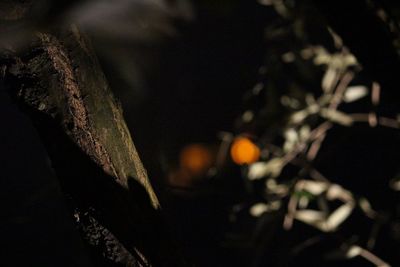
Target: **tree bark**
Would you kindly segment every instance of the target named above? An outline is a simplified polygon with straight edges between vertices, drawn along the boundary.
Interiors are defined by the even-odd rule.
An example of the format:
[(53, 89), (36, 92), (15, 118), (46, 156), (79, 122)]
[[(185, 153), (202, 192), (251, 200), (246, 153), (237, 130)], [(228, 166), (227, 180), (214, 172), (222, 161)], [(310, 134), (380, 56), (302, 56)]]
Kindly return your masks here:
[[(36, 32), (30, 39), (29, 44), (22, 49), (10, 47), (2, 47), (1, 68), (4, 81), (11, 96), (30, 117), (38, 130), (45, 145), (79, 228), (85, 241), (92, 249), (95, 264), (102, 266), (180, 266), (184, 264), (161, 219), (159, 203), (140, 160), (123, 117), (121, 107), (115, 99), (109, 87), (88, 39), (73, 25), (67, 29)], [(22, 18), (26, 10), (18, 4), (16, 9), (0, 12), (2, 19), (16, 21)], [(2, 1), (2, 7), (6, 2), (10, 5), (11, 1)]]

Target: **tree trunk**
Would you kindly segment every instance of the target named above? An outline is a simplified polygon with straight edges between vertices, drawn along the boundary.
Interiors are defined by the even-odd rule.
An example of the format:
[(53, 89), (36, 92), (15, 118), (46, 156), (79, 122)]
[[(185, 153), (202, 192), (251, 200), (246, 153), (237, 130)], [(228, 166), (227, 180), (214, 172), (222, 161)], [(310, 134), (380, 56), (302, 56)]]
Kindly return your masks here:
[[(72, 211), (83, 238), (90, 247), (97, 265), (105, 266), (183, 266), (182, 261), (170, 239), (159, 214), (159, 203), (140, 160), (123, 117), (121, 107), (114, 98), (88, 39), (74, 25), (67, 29), (38, 32), (31, 36), (29, 44), (22, 49), (2, 47), (2, 76), (11, 96), (30, 117), (38, 130), (45, 145)], [(20, 6), (13, 11), (1, 12), (3, 20), (18, 21), (26, 10)], [(12, 1), (2, 1), (2, 8), (6, 2), (11, 6)]]

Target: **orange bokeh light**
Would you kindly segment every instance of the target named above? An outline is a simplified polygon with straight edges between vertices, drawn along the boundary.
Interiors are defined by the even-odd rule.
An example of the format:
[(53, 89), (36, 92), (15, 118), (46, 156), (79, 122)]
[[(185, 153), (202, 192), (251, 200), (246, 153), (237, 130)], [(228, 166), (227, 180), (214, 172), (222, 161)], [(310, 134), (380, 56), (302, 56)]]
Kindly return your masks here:
[(230, 150), (232, 159), (235, 163), (239, 165), (248, 164), (252, 163), (256, 161), (260, 158), (260, 150), (250, 139), (243, 137), (239, 137), (234, 140)]
[(192, 175), (199, 176), (205, 174), (211, 166), (213, 162), (213, 157), (210, 149), (203, 145), (199, 144), (191, 144), (182, 149), (180, 156), (180, 165), (181, 169), (188, 172)]

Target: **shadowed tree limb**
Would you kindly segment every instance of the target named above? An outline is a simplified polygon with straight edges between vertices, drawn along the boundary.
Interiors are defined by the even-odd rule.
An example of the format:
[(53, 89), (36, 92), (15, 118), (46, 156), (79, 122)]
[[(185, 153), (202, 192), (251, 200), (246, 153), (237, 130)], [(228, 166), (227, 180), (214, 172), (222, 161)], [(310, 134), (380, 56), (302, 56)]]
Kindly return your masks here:
[[(58, 178), (66, 195), (83, 238), (91, 248), (97, 266), (183, 266), (184, 264), (161, 219), (159, 203), (140, 160), (123, 117), (121, 107), (113, 96), (88, 39), (80, 33), (74, 25), (67, 29), (37, 32), (29, 36), (29, 44), (22, 47), (2, 46), (2, 72), (5, 84), (10, 94), (20, 106), (32, 119), (47, 149)], [(18, 8), (9, 14), (6, 20), (20, 20), (27, 10), (16, 0)], [(1, 1), (2, 6), (7, 5), (12, 6), (12, 1)], [(26, 4), (30, 1), (20, 2)]]

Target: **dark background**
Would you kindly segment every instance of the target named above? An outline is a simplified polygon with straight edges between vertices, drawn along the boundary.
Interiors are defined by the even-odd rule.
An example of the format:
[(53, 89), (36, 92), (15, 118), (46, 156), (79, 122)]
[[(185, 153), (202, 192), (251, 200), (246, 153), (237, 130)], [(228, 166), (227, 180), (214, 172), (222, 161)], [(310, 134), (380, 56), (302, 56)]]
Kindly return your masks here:
[[(199, 186), (179, 194), (170, 188), (167, 181), (168, 173), (179, 165), (179, 152), (186, 145), (192, 143), (218, 144), (218, 131), (235, 131), (235, 120), (243, 110), (243, 97), (246, 91), (253, 87), (259, 77), (258, 70), (265, 60), (267, 46), (264, 39), (264, 30), (271, 16), (271, 10), (252, 1), (208, 1), (193, 2), (195, 17), (191, 22), (176, 21), (177, 35), (165, 39), (159, 43), (137, 45), (131, 55), (139, 74), (144, 90), (128, 94), (129, 86), (108, 61), (99, 54), (107, 78), (123, 104), (127, 122), (138, 150), (163, 206), (166, 221), (188, 260), (198, 266), (248, 266), (250, 258), (263, 253), (261, 244), (261, 251), (249, 251), (244, 239), (238, 239), (242, 244), (227, 243), (227, 233), (246, 234), (256, 227), (255, 222), (244, 215), (240, 223), (232, 226), (229, 222), (229, 209), (246, 198), (240, 179), (240, 169), (234, 166), (218, 180), (205, 181)], [(0, 117), (3, 125), (0, 131), (0, 208), (0, 266), (90, 266), (87, 256), (67, 211), (59, 186), (39, 137), (30, 122), (8, 98), (4, 88), (0, 88)], [(394, 208), (390, 205), (397, 196), (384, 193), (383, 184), (379, 177), (391, 177), (398, 166), (400, 141), (397, 133), (359, 127), (349, 133), (337, 129), (321, 152), (326, 157), (320, 159), (319, 167), (330, 176), (339, 177), (338, 182), (375, 200), (378, 206)], [(290, 235), (279, 230), (272, 234), (265, 229), (257, 234), (271, 236), (268, 240), (282, 249), (314, 231), (299, 227)], [(396, 258), (390, 251), (400, 249), (390, 242), (379, 249), (388, 258)], [(260, 259), (261, 263), (286, 255), (277, 248), (272, 248), (272, 259)], [(309, 260), (306, 254), (299, 256), (299, 266)], [(348, 232), (364, 223), (355, 219)], [(270, 219), (273, 229), (279, 229), (275, 220)], [(311, 262), (309, 266), (319, 266), (317, 262)], [(336, 262), (331, 266), (345, 266)]]

